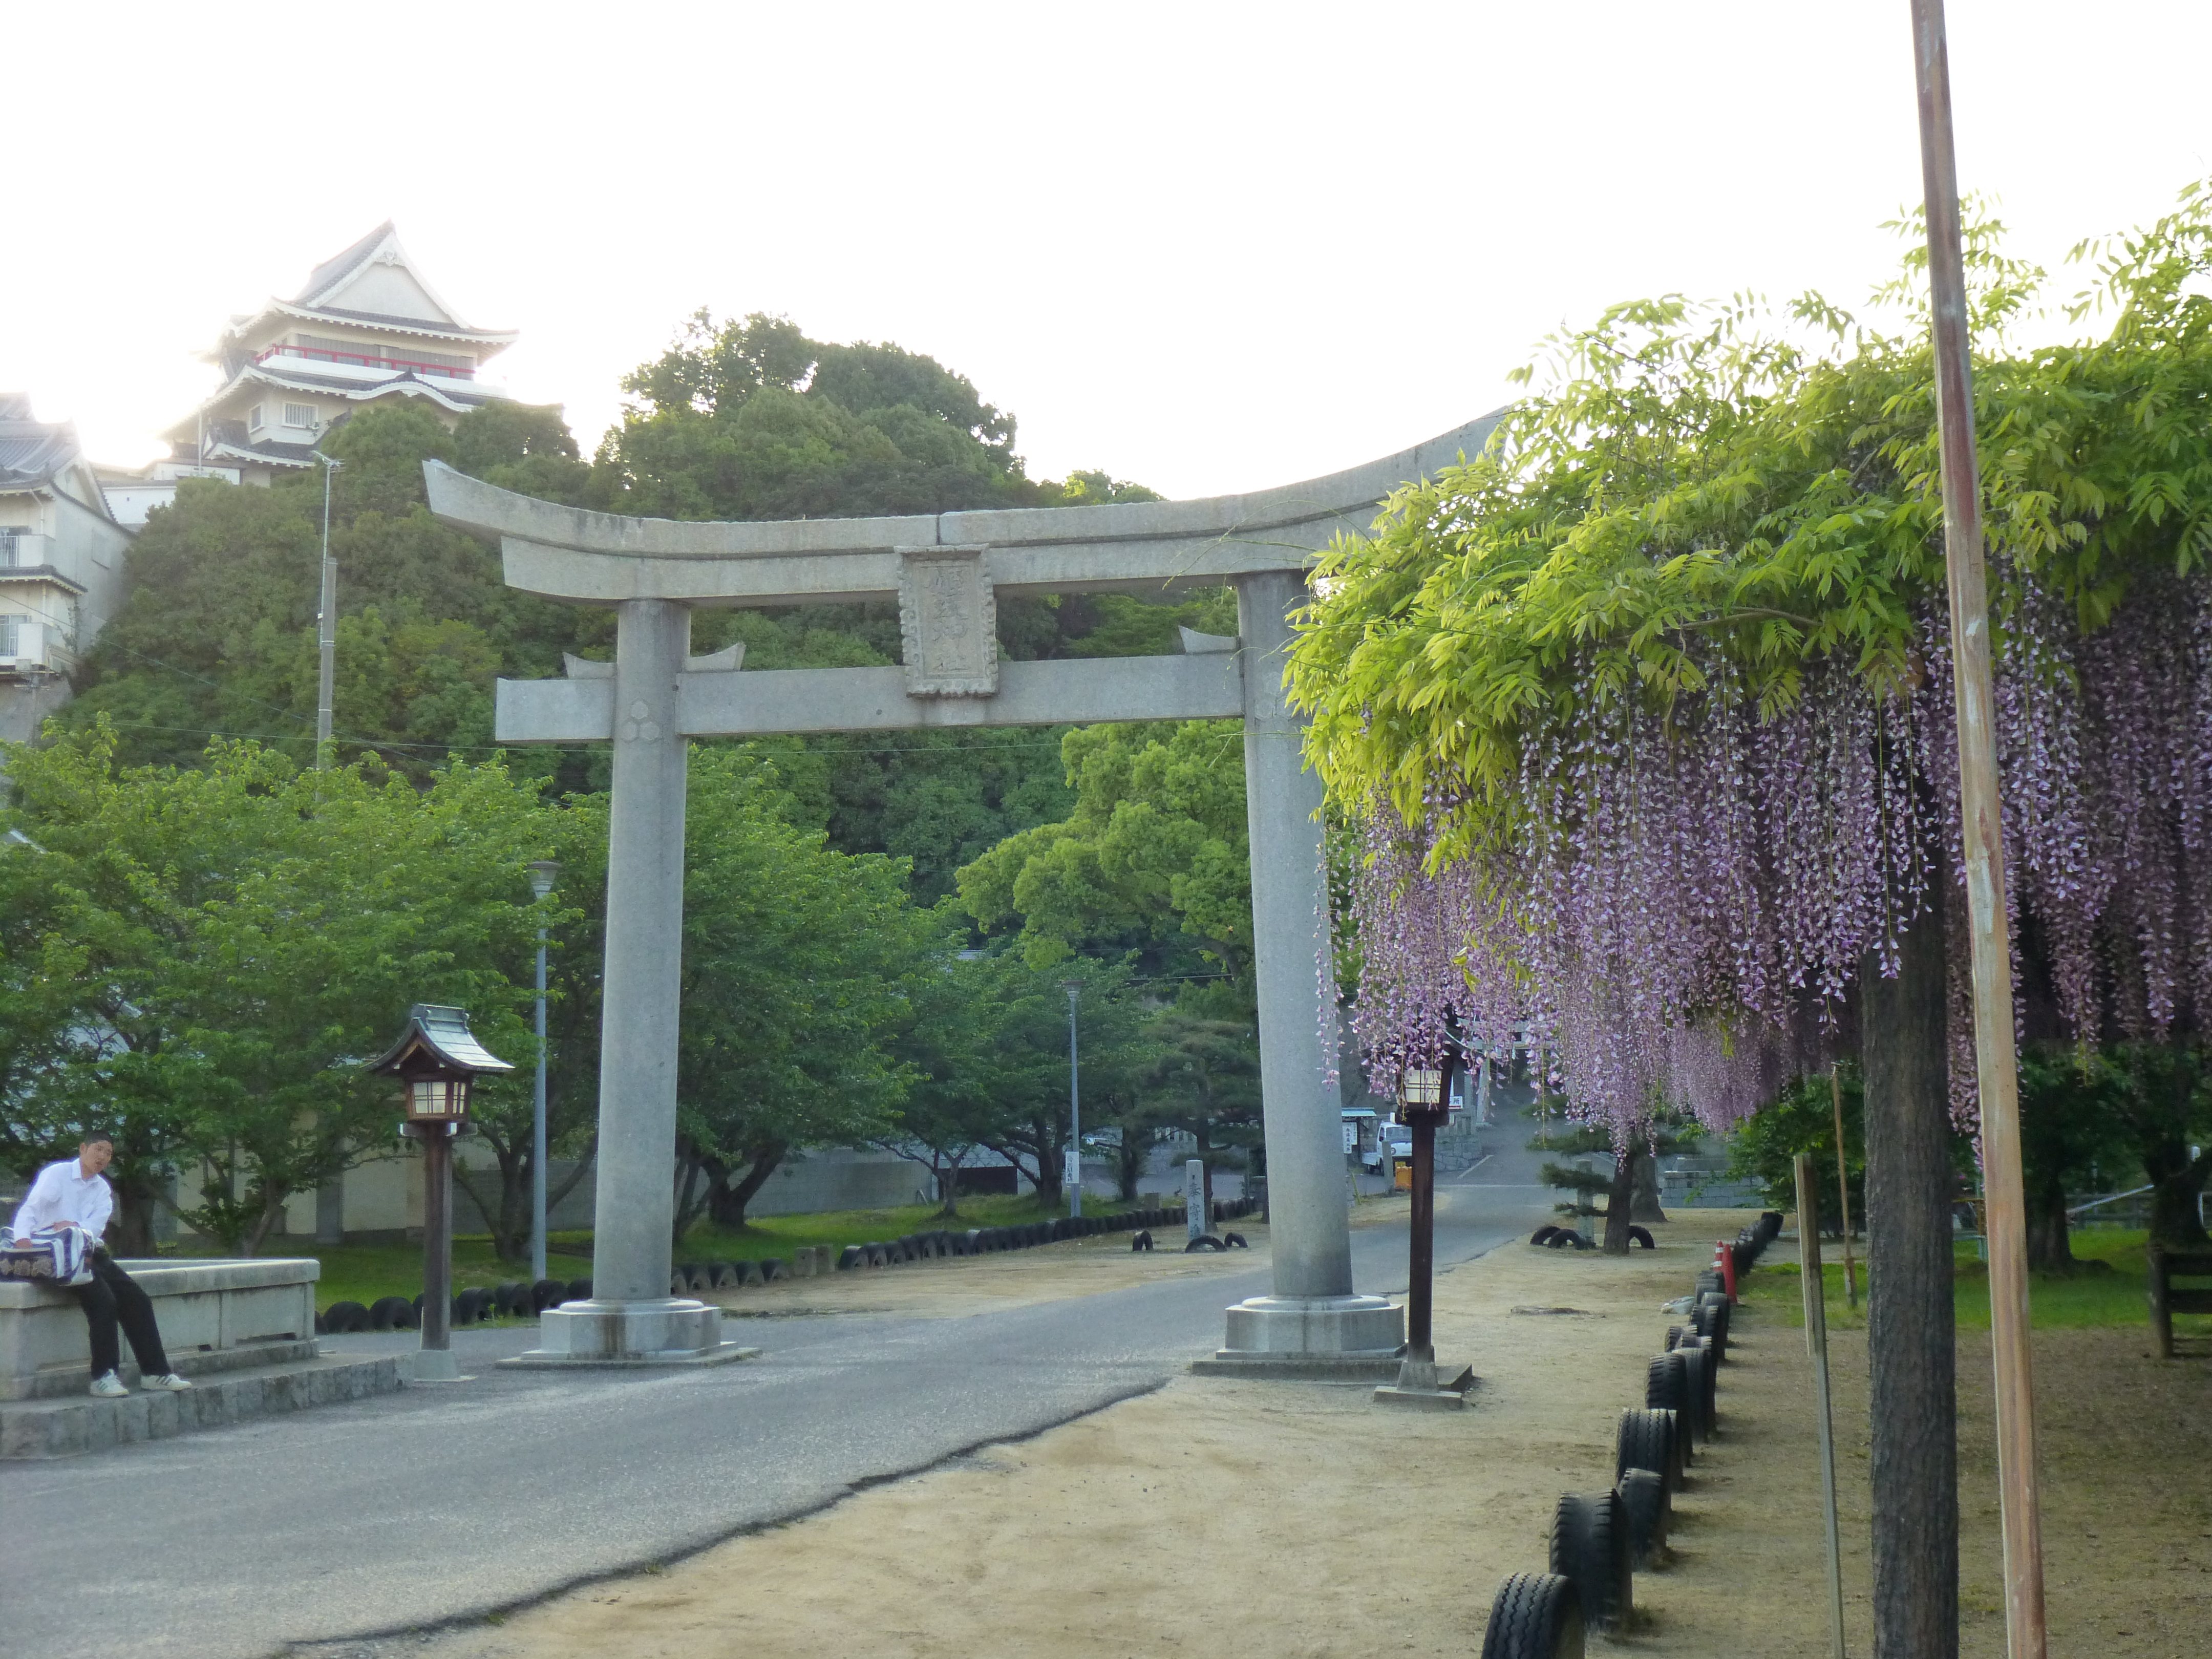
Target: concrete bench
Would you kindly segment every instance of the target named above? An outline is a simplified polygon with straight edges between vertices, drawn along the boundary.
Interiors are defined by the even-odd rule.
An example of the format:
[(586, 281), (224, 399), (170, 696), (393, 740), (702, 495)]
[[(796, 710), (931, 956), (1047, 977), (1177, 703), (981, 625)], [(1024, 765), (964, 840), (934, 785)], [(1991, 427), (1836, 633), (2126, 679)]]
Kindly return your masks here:
[[(314, 1304), (320, 1263), (312, 1257), (241, 1260), (121, 1260), (118, 1263), (148, 1292), (173, 1369), (186, 1376), (314, 1357)], [(0, 1401), (50, 1398), (84, 1392), (90, 1380), (88, 1325), (79, 1304), (69, 1291), (33, 1282), (0, 1282)], [(135, 1382), (136, 1370), (126, 1340), (123, 1344), (124, 1377)]]

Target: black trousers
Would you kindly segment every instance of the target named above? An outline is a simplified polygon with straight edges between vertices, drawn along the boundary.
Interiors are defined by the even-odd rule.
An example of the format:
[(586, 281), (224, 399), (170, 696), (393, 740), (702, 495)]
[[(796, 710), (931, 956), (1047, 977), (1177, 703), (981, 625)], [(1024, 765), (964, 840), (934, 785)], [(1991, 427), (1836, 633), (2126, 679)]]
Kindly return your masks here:
[(88, 1262), (94, 1276), (88, 1284), (69, 1287), (82, 1306), (89, 1326), (92, 1375), (96, 1377), (119, 1368), (118, 1327), (127, 1335), (142, 1376), (166, 1375), (170, 1370), (149, 1297), (102, 1250), (96, 1250)]

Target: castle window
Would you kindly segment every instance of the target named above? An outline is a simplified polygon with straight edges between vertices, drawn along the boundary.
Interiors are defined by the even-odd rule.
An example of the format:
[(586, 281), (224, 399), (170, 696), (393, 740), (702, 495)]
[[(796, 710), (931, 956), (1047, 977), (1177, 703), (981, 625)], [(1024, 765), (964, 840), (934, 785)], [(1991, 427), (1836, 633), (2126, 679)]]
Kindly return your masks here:
[(286, 427), (306, 428), (313, 426), (315, 422), (315, 411), (313, 406), (288, 403), (283, 405), (283, 422)]
[(247, 422), (249, 429), (258, 431), (263, 427), (263, 407), (258, 404), (250, 408), (247, 412)]

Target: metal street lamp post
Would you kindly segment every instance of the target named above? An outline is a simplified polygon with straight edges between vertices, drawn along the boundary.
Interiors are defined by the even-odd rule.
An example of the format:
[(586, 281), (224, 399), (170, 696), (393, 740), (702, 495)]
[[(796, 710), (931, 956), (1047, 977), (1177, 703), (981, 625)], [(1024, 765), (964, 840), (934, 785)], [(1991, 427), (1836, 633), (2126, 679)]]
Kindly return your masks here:
[(1438, 1381), (1432, 1337), (1432, 1306), (1435, 1133), (1448, 1118), (1456, 1055), (1448, 1048), (1433, 1066), (1410, 1066), (1401, 1072), (1397, 1087), (1397, 1119), (1413, 1131), (1407, 1344), (1397, 1383), (1376, 1389), (1377, 1402), (1445, 1409), (1460, 1409), (1473, 1377), (1465, 1372), (1444, 1383)]
[(316, 766), (319, 769), (327, 769), (332, 760), (337, 568), (330, 551), (330, 526), (333, 476), (343, 463), (318, 451), (315, 455), (325, 469), (322, 524), (319, 603), (318, 617), (319, 662)]
[[(531, 1269), (533, 1284), (547, 1277), (547, 1187), (548, 1183), (547, 1071), (547, 928), (542, 922), (538, 928), (536, 962), (535, 1030), (538, 1047), (533, 1097), (532, 1184)], [(544, 860), (530, 863), (531, 884), (535, 899), (542, 902), (553, 889), (560, 867), (556, 860)]]
[(1068, 998), (1069, 1025), (1071, 1144), (1069, 1167), (1070, 1215), (1077, 1218), (1082, 1216), (1082, 1174), (1078, 1056), (1078, 1009), (1081, 981), (1073, 979), (1061, 981)]
[(452, 1237), (451, 1170), (453, 1142), (465, 1130), (472, 1079), (479, 1074), (511, 1071), (512, 1066), (486, 1051), (471, 1035), (465, 1010), (442, 1006), (415, 1005), (403, 1033), (390, 1050), (368, 1069), (374, 1074), (398, 1078), (403, 1084), (404, 1135), (422, 1140), (424, 1152), (424, 1273), (420, 1342), (411, 1379), (418, 1382), (459, 1380), (450, 1351), (451, 1247)]

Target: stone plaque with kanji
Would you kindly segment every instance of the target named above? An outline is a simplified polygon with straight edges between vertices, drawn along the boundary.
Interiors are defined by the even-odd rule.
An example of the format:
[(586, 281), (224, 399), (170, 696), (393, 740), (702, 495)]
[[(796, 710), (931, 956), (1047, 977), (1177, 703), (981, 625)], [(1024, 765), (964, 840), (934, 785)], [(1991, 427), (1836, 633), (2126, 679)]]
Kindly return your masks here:
[(981, 546), (936, 546), (901, 550), (900, 605), (907, 692), (914, 696), (989, 696), (997, 693), (999, 665), (994, 592)]

